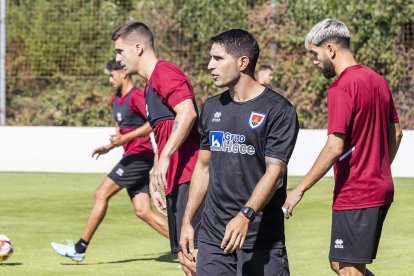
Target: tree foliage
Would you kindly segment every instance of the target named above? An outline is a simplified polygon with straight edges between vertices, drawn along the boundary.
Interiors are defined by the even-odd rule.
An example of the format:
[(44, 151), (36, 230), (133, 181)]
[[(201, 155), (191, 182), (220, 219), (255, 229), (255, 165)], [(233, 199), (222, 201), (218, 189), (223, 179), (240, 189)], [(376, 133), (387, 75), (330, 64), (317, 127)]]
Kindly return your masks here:
[[(199, 105), (208, 97), (221, 92), (214, 86), (206, 68), (209, 59), (210, 37), (230, 28), (244, 28), (252, 32), (259, 42), (261, 50), (260, 64), (270, 64), (275, 68), (273, 88), (286, 97), (296, 106), (302, 128), (322, 128), (326, 126), (326, 92), (331, 80), (327, 80), (313, 68), (312, 60), (306, 52), (304, 46), (304, 37), (311, 27), (324, 18), (336, 18), (346, 23), (350, 30), (352, 50), (359, 62), (373, 68), (389, 81), (402, 125), (406, 128), (414, 129), (414, 19), (412, 15), (414, 0), (368, 0), (364, 1), (350, 0), (346, 2), (335, 0), (275, 0), (265, 1), (209, 0), (159, 0), (155, 1), (133, 0), (72, 0), (64, 1), (42, 0), (8, 0), (7, 39), (7, 74), (8, 104), (7, 123), (13, 125), (81, 125), (96, 126), (113, 124), (107, 102), (111, 90), (103, 74), (103, 66), (114, 54), (110, 35), (118, 26), (129, 20), (143, 21), (154, 31), (158, 55), (178, 64), (186, 71), (193, 83)], [(142, 87), (146, 82), (138, 77), (137, 83)]]

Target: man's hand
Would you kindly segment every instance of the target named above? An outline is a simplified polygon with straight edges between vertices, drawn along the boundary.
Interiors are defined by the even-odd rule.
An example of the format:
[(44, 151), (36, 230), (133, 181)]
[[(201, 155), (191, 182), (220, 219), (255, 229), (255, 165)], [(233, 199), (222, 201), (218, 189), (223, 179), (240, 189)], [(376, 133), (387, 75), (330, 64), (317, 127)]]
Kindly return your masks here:
[(96, 154), (96, 159), (98, 159), (100, 155), (106, 154), (106, 153), (110, 151), (110, 148), (106, 146), (103, 146), (96, 148), (92, 153), (91, 155), (94, 159)]
[[(304, 193), (297, 188), (295, 188), (289, 193), (288, 194), (284, 204), (282, 208), (283, 211), (284, 211), (284, 215), (287, 220), (290, 216), (294, 216), (292, 212), (294, 207), (299, 203), (302, 198)], [(287, 211), (283, 210), (284, 207), (286, 210)]]
[(167, 189), (167, 185), (166, 174), (169, 167), (170, 162), (170, 158), (160, 156), (157, 163), (154, 166), (152, 174), (152, 183), (156, 191), (159, 191), (163, 189)]
[(246, 236), (247, 236), (248, 226), (250, 222), (248, 218), (246, 218), (240, 211), (226, 226), (224, 237), (220, 246), (226, 254), (228, 253), (232, 253), (243, 246)]
[(185, 257), (191, 262), (195, 262), (196, 260), (196, 252), (194, 246), (194, 229), (191, 223), (183, 223), (181, 229), (181, 233), (180, 240), (179, 242), (182, 249), (182, 251)]
[(165, 209), (166, 209), (166, 202), (164, 198), (160, 192), (154, 190), (151, 184), (150, 185), (150, 195), (152, 199), (154, 205), (159, 212), (164, 215), (167, 216)]
[(113, 145), (117, 147), (122, 146), (126, 141), (127, 143), (127, 138), (123, 135), (119, 133), (118, 134), (112, 135), (111, 134), (110, 140)]

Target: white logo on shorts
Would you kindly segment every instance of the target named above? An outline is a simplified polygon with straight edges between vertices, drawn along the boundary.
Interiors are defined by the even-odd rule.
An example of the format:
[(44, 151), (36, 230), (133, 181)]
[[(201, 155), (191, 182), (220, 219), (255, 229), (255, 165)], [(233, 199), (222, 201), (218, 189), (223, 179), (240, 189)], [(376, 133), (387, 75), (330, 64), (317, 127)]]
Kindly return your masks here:
[(333, 247), (337, 248), (342, 249), (344, 248), (343, 244), (343, 240), (341, 239), (336, 239), (335, 242), (335, 246)]
[(118, 168), (116, 172), (116, 174), (122, 177), (124, 172), (125, 171), (121, 168)]

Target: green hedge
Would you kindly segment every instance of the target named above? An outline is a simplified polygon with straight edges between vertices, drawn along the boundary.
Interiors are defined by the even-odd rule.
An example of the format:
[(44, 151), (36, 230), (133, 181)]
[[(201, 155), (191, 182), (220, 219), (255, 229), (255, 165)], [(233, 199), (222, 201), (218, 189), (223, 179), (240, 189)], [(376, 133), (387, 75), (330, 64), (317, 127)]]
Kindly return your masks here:
[[(219, 93), (220, 89), (215, 88), (206, 68), (209, 59), (210, 37), (230, 28), (246, 28), (254, 34), (260, 43), (261, 53), (259, 64), (271, 64), (275, 67), (273, 88), (289, 99), (296, 107), (302, 128), (322, 128), (326, 126), (326, 90), (331, 81), (327, 80), (313, 67), (312, 60), (306, 52), (304, 46), (304, 37), (313, 25), (324, 18), (331, 17), (344, 21), (350, 29), (352, 49), (359, 62), (371, 67), (385, 77), (390, 83), (403, 127), (414, 129), (414, 74), (413, 70), (414, 48), (414, 22), (411, 12), (414, 8), (414, 1), (389, 0), (346, 1), (333, 0), (327, 1), (296, 0), (268, 1), (206, 0), (111, 1), (73, 0), (64, 2), (41, 0), (8, 1), (7, 38), (7, 109), (7, 125), (48, 125), (91, 126), (112, 125), (112, 119), (107, 103), (112, 91), (103, 72), (103, 66), (113, 55), (113, 43), (110, 39), (111, 32), (128, 19), (143, 21), (149, 25), (156, 37), (156, 47), (160, 57), (176, 62), (187, 72), (193, 83), (199, 105), (209, 96)], [(142, 87), (145, 80), (137, 78), (138, 85)]]

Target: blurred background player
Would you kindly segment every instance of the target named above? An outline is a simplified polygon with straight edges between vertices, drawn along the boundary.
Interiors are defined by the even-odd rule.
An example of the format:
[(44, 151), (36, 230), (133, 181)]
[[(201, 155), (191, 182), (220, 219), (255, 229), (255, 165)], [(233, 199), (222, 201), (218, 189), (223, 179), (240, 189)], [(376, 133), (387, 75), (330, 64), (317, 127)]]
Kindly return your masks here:
[(299, 203), (305, 192), (323, 177), (334, 164), (335, 181), (332, 217), (331, 242), (329, 257), (332, 269), (339, 275), (373, 275), (366, 267), (376, 256), (384, 220), (393, 199), (394, 187), (391, 172), (391, 164), (397, 152), (402, 137), (402, 133), (390, 89), (385, 79), (368, 67), (357, 63), (350, 50), (350, 32), (343, 22), (333, 19), (325, 19), (314, 26), (306, 36), (305, 47), (313, 55), (314, 63), (326, 78), (338, 77), (330, 86), (328, 92), (328, 139), (311, 169), (288, 196), (284, 208), (288, 209), (287, 216), (292, 215), (293, 208)]
[[(124, 67), (129, 74), (138, 74), (147, 80), (145, 91), (145, 96), (148, 120), (153, 129), (158, 151), (155, 157), (153, 172), (151, 176), (151, 187), (156, 192), (165, 189), (166, 203), (159, 194), (153, 196), (154, 203), (159, 210), (167, 207), (171, 253), (178, 253), (178, 257), (184, 271), (188, 275), (195, 272), (195, 264), (184, 259), (179, 242), (183, 214), (187, 200), (190, 180), (197, 159), (200, 142), (200, 136), (197, 129), (198, 121), (198, 116), (193, 89), (190, 81), (183, 71), (173, 63), (157, 58), (154, 48), (154, 38), (150, 29), (144, 24), (140, 22), (130, 22), (118, 28), (113, 34), (112, 38), (115, 42), (116, 58)], [(199, 216), (195, 216), (193, 223), (198, 230)]]
[(267, 65), (261, 65), (258, 70), (257, 73), (257, 77), (256, 79), (261, 85), (266, 86), (270, 86), (271, 83), (273, 79), (273, 68)]
[(149, 172), (153, 165), (154, 152), (148, 135), (152, 130), (146, 119), (144, 97), (144, 92), (135, 87), (131, 78), (120, 63), (113, 60), (106, 65), (110, 81), (117, 91), (111, 98), (111, 103), (114, 117), (118, 125), (116, 135), (113, 135), (109, 144), (98, 148), (93, 151), (92, 156), (97, 158), (101, 155), (105, 154), (115, 147), (122, 145), (124, 149), (124, 156), (97, 188), (94, 195), (94, 203), (81, 238), (75, 245), (70, 240), (65, 244), (51, 243), (52, 248), (60, 255), (65, 256), (76, 261), (82, 261), (86, 255), (85, 251), (95, 232), (106, 214), (109, 199), (122, 189), (126, 188), (137, 216), (148, 224), (163, 236), (168, 237), (168, 227), (166, 218), (158, 212), (152, 210), (149, 192)]
[[(188, 202), (184, 216), (180, 243), (186, 256), (189, 260), (197, 263), (197, 276), (216, 275), (289, 275), (288, 259), (285, 246), (284, 217), (281, 208), (286, 198), (287, 164), (294, 148), (299, 128), (295, 109), (285, 98), (255, 81), (254, 74), (256, 63), (259, 56), (259, 46), (255, 38), (245, 30), (233, 29), (212, 38), (211, 57), (208, 68), (216, 86), (229, 88), (225, 92), (210, 98), (205, 102), (200, 118), (201, 143), (199, 157), (193, 174)], [(198, 254), (196, 259), (189, 253), (193, 250), (194, 230), (190, 223), (200, 207), (205, 197), (201, 228), (198, 234)]]

